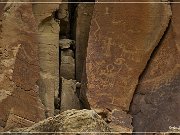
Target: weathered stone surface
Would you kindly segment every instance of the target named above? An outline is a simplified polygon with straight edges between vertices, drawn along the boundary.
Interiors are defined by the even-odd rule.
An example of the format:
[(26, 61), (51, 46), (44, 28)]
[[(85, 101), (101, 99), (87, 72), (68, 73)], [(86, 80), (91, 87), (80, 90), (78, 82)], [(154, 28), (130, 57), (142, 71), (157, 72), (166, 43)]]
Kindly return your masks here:
[(112, 113), (111, 111), (109, 115), (108, 113), (110, 122), (109, 126), (115, 131), (118, 132), (127, 132), (129, 133), (133, 131), (133, 126), (131, 126), (132, 120), (132, 116), (121, 110), (113, 110)]
[[(53, 116), (54, 114), (54, 101), (55, 93), (58, 93), (59, 89), (59, 34), (60, 28), (58, 22), (57, 23), (54, 17), (55, 13), (55, 11), (59, 9), (59, 4), (33, 4), (33, 11), (36, 18), (36, 20), (38, 27), (38, 35), (37, 33), (39, 51), (40, 63), (40, 68), (41, 70), (40, 75), (40, 79), (38, 83), (38, 84), (40, 88), (40, 93), (41, 99), (43, 103), (46, 107), (47, 117), (49, 116)], [(54, 2), (59, 2), (62, 0), (54, 0)], [(44, 0), (43, 2), (48, 2), (48, 0)], [(40, 1), (42, 2), (42, 0), (35, 1), (37, 2)]]
[[(95, 111), (91, 110), (68, 110), (52, 118), (49, 118), (34, 125), (28, 128), (14, 130), (14, 131), (25, 132), (65, 132), (64, 134), (67, 132), (79, 132), (78, 134), (92, 134), (96, 135), (101, 134), (101, 135), (104, 133), (94, 133), (96, 132), (109, 132), (111, 131), (109, 127), (108, 126)], [(76, 134), (74, 133), (67, 133), (68, 134)], [(95, 132), (93, 133), (89, 133), (90, 132)], [(79, 133), (81, 132), (85, 132), (83, 133)], [(107, 133), (106, 133), (106, 135), (109, 134)], [(88, 132), (88, 133), (84, 133), (86, 132)], [(60, 134), (62, 133), (58, 133)]]
[(65, 78), (68, 79), (75, 79), (75, 61), (73, 57), (69, 56), (64, 56), (60, 55), (62, 56), (61, 59), (60, 72), (60, 76)]
[(75, 45), (75, 41), (70, 39), (62, 39), (59, 41), (59, 45), (61, 49), (67, 49)]
[(172, 21), (169, 25), (169, 27), (157, 49), (155, 50), (146, 69), (142, 75), (137, 88), (135, 96), (134, 96), (131, 108), (131, 112), (133, 116), (133, 121), (134, 131), (146, 132), (150, 131), (157, 132), (166, 132), (170, 131), (169, 127), (179, 127), (180, 123), (180, 116), (179, 118), (180, 110), (180, 68), (179, 64), (180, 54), (179, 50), (180, 46), (180, 31), (179, 33), (180, 27), (180, 19), (179, 15), (180, 9), (180, 4), (172, 4)]
[(124, 132), (124, 133), (126, 132), (131, 133), (133, 131), (133, 127), (131, 126), (132, 120), (132, 116), (121, 110), (114, 109), (113, 111), (109, 112), (109, 111), (104, 109), (102, 112), (102, 109), (97, 109), (95, 110), (104, 120), (105, 121), (106, 121), (111, 128), (113, 132)]
[(74, 38), (76, 41), (76, 78), (80, 83), (81, 79), (83, 70), (83, 66), (85, 61), (87, 47), (88, 43), (88, 39), (89, 35), (91, 21), (94, 7), (94, 4), (79, 3), (76, 9), (76, 20), (75, 25), (76, 29), (74, 33)]
[(32, 6), (33, 5), (29, 4), (5, 3), (7, 4), (1, 5), (1, 17), (0, 44), (0, 81), (0, 127), (6, 130), (11, 129), (17, 127), (24, 127), (29, 126), (45, 118), (45, 114), (44, 107), (40, 101), (38, 93), (39, 89), (36, 83), (39, 78), (39, 72), (38, 49), (36, 36), (37, 28), (34, 16), (33, 17)]
[(111, 111), (115, 110), (113, 109), (128, 111), (135, 90), (138, 83), (138, 79), (145, 67), (155, 47), (156, 47), (168, 25), (171, 14), (170, 6), (166, 4), (154, 4), (150, 3), (142, 4), (102, 4), (95, 4), (94, 9), (94, 13), (92, 19), (89, 37), (86, 62), (86, 67), (83, 79), (84, 81), (81, 91), (81, 99), (87, 107), (94, 109), (102, 109), (103, 112), (106, 109)]
[(77, 96), (76, 89), (76, 81), (74, 80), (69, 80), (62, 78), (62, 82), (61, 97), (61, 106), (60, 111), (62, 112), (67, 110), (76, 109), (80, 109), (80, 104), (79, 100)]
[(72, 50), (69, 49), (61, 51), (61, 57), (66, 56), (70, 56), (74, 58), (74, 52)]
[[(62, 3), (61, 5), (60, 3), (59, 10), (58, 15), (57, 15), (60, 20), (61, 23), (60, 24), (61, 29), (60, 34), (60, 38), (64, 37), (69, 38), (70, 34), (70, 22), (71, 24), (70, 20), (70, 16), (69, 12), (70, 8), (69, 9), (70, 5), (71, 4), (66, 3)], [(62, 2), (68, 2), (68, 0), (62, 0)]]
[[(145, 67), (147, 62), (149, 59), (152, 52), (157, 45), (167, 26), (168, 26), (170, 15), (171, 15), (170, 8), (167, 4), (159, 4), (95, 4), (94, 13), (91, 26), (89, 41), (89, 45), (87, 51), (86, 67), (87, 81), (87, 97), (91, 108), (108, 108), (111, 110), (115, 109), (119, 109), (128, 110), (135, 89), (137, 84), (139, 75), (140, 75)], [(82, 91), (83, 94), (83, 88)]]

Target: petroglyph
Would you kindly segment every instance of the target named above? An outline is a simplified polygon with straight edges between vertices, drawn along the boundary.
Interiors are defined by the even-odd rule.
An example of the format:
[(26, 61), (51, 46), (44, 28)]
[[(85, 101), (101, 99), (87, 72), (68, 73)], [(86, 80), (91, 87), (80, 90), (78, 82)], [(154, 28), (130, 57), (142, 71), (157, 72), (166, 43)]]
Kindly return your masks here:
[[(84, 74), (87, 75), (87, 83), (85, 77), (83, 82), (81, 92), (83, 98), (84, 90), (86, 88), (86, 95), (87, 99), (82, 99), (84, 102), (84, 104), (89, 104), (90, 108), (97, 110), (100, 109), (103, 113), (107, 108), (111, 111), (115, 109), (128, 111), (130, 103), (137, 85), (139, 77), (143, 71), (149, 59), (152, 52), (157, 45), (161, 38), (168, 25), (171, 13), (169, 9), (169, 5), (165, 4), (148, 4), (144, 5), (138, 4), (95, 4), (94, 12), (91, 27), (87, 52), (86, 65), (86, 69)], [(117, 121), (119, 119), (117, 116)], [(87, 85), (87, 87), (83, 87)]]

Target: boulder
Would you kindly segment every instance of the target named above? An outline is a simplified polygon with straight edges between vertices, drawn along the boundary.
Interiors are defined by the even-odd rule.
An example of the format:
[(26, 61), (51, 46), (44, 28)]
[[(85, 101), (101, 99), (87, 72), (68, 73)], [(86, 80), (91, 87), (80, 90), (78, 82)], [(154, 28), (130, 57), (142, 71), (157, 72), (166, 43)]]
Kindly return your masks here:
[[(72, 135), (76, 133), (79, 134), (91, 134), (98, 135), (102, 134), (106, 135), (102, 132), (107, 132), (106, 134), (112, 134), (109, 132), (111, 132), (110, 128), (108, 126), (95, 111), (91, 110), (68, 110), (52, 118), (52, 117), (38, 123), (37, 123), (30, 127), (22, 129), (18, 129), (11, 131), (14, 132), (32, 132), (49, 132), (43, 134), (48, 134), (51, 132), (60, 132), (55, 134), (63, 134), (68, 134)], [(20, 134), (22, 133), (17, 133)]]

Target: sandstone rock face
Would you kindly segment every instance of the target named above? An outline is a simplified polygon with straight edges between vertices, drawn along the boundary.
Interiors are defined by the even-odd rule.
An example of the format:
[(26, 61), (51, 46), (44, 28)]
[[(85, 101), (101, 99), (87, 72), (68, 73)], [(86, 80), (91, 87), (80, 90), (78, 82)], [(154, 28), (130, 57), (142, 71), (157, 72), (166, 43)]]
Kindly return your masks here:
[(69, 1), (67, 0), (62, 0), (62, 2), (67, 2), (65, 3), (63, 3), (59, 5), (59, 7), (58, 18), (59, 18), (61, 22), (60, 25), (61, 29), (60, 33), (60, 37), (63, 37), (66, 36), (64, 37), (69, 38), (70, 34), (70, 22), (69, 17), (70, 19), (69, 8), (70, 4), (67, 3)]
[(75, 58), (74, 58), (75, 56), (74, 51), (75, 45), (75, 41), (68, 39), (61, 39), (60, 42), (61, 55), (60, 71), (60, 76), (66, 79), (73, 79), (74, 81), (75, 77)]
[[(49, 116), (53, 116), (54, 114), (54, 101), (55, 93), (58, 93), (59, 89), (59, 34), (60, 30), (59, 23), (55, 20), (54, 16), (54, 12), (59, 8), (59, 4), (33, 4), (33, 11), (36, 18), (36, 20), (38, 27), (38, 35), (37, 33), (39, 51), (40, 63), (40, 68), (41, 70), (40, 75), (40, 79), (38, 83), (40, 88), (40, 91), (41, 99), (43, 103), (46, 107), (47, 117)], [(53, 2), (59, 2), (62, 0), (57, 0)], [(48, 0), (44, 0), (44, 2), (48, 2)]]
[(83, 66), (85, 62), (86, 53), (88, 42), (90, 27), (92, 17), (94, 6), (94, 4), (91, 4), (79, 3), (76, 9), (76, 24), (75, 22), (76, 28), (75, 33), (75, 37), (74, 37), (76, 41), (76, 78), (80, 83), (81, 79), (83, 70)]
[(39, 78), (39, 72), (38, 49), (36, 35), (37, 31), (37, 27), (34, 16), (33, 18), (32, 5), (30, 4), (25, 4), (10, 3), (6, 4), (1, 4), (1, 13), (0, 17), (1, 21), (0, 26), (1, 24), (0, 31), (0, 125), (1, 129), (8, 130), (17, 127), (22, 127), (29, 126), (45, 118), (45, 114), (44, 107), (41, 102), (39, 98), (39, 89), (36, 83)]
[(79, 100), (77, 96), (76, 89), (76, 81), (71, 79), (72, 80), (69, 80), (62, 78), (62, 82), (61, 97), (61, 104), (60, 108), (61, 106), (60, 111), (62, 112), (67, 110), (76, 109), (80, 109), (80, 105)]
[(180, 11), (180, 4), (172, 4), (172, 21), (169, 25), (168, 29), (163, 38), (159, 46), (153, 54), (149, 63), (145, 71), (142, 75), (137, 88), (135, 96), (134, 96), (131, 108), (131, 112), (133, 116), (133, 121), (134, 131), (146, 132), (150, 131), (157, 132), (161, 131), (166, 132), (170, 130), (169, 127), (179, 127), (180, 121), (180, 116), (179, 118), (180, 110), (180, 70), (179, 62), (180, 56), (179, 48), (180, 46), (180, 31), (179, 33), (180, 25), (180, 17), (177, 15)]
[(86, 69), (84, 75), (86, 74), (87, 78), (83, 76), (84, 84), (81, 91), (81, 98), (90, 108), (95, 110), (100, 109), (113, 111), (114, 109), (128, 111), (135, 90), (138, 83), (138, 79), (145, 67), (155, 47), (156, 47), (168, 25), (171, 14), (170, 6), (166, 4), (153, 4), (148, 3), (144, 4), (95, 4), (91, 25), (88, 44), (86, 63)]
[[(86, 132), (109, 132), (111, 131), (107, 124), (105, 123), (97, 113), (92, 110), (70, 110), (63, 112), (63, 113), (52, 118), (49, 118), (36, 124), (31, 127), (27, 128), (14, 130), (14, 131), (25, 132), (65, 132), (64, 135), (67, 132), (85, 132), (83, 133), (86, 134), (92, 134), (92, 133), (85, 133)], [(99, 133), (93, 133), (94, 134), (96, 135)], [(67, 133), (67, 134), (71, 134), (71, 133)], [(72, 134), (76, 134), (74, 133), (72, 133)], [(60, 134), (62, 133), (58, 133)], [(82, 133), (78, 133), (80, 134)], [(100, 133), (102, 134), (104, 133)]]

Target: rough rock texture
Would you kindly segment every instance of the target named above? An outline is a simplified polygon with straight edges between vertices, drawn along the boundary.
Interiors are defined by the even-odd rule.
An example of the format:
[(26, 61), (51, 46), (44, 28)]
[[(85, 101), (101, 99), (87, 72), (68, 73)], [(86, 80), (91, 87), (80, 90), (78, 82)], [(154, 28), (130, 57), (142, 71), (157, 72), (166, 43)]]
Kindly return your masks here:
[(60, 71), (60, 76), (67, 79), (73, 79), (74, 81), (75, 77), (75, 61), (74, 57), (75, 55), (74, 53), (75, 41), (68, 39), (61, 39), (59, 44), (60, 46), (61, 52), (61, 56)]
[[(59, 4), (33, 4), (33, 11), (36, 18), (37, 26), (38, 24), (38, 35), (37, 33), (39, 51), (40, 63), (40, 68), (41, 70), (40, 75), (40, 79), (38, 83), (40, 88), (40, 93), (41, 99), (43, 103), (46, 107), (46, 113), (47, 117), (49, 116), (53, 116), (54, 114), (54, 99), (55, 93), (58, 93), (59, 89), (59, 35), (60, 29), (59, 24), (55, 19), (55, 11), (59, 8)], [(54, 0), (54, 2), (59, 2), (62, 0)], [(44, 2), (48, 2), (50, 0), (44, 0)], [(38, 0), (41, 1), (43, 0)]]
[(75, 25), (76, 29), (74, 33), (74, 38), (76, 41), (76, 78), (80, 83), (81, 79), (83, 70), (83, 66), (85, 61), (86, 53), (88, 42), (90, 28), (91, 22), (94, 6), (94, 4), (91, 4), (79, 3), (76, 9), (76, 16)]
[(80, 105), (79, 100), (77, 96), (76, 89), (76, 81), (74, 80), (69, 80), (62, 78), (62, 82), (61, 97), (61, 106), (60, 111), (62, 112), (67, 110), (76, 109), (80, 109)]
[(150, 131), (157, 132), (161, 131), (166, 132), (170, 130), (169, 127), (179, 127), (180, 123), (180, 116), (179, 118), (180, 110), (180, 67), (179, 63), (180, 57), (180, 31), (179, 33), (180, 27), (180, 19), (179, 15), (180, 9), (180, 4), (172, 4), (172, 22), (170, 23), (167, 31), (159, 44), (159, 47), (156, 49), (151, 58), (146, 69), (142, 75), (140, 79), (139, 84), (137, 88), (136, 93), (134, 96), (131, 108), (131, 112), (133, 116), (133, 121), (134, 131), (146, 132)]
[[(70, 34), (70, 24), (69, 17), (70, 19), (69, 10), (69, 4), (67, 3), (63, 3), (59, 5), (59, 8), (58, 17), (60, 20), (61, 21), (60, 26), (61, 28), (60, 35), (61, 39), (62, 37), (69, 38)], [(62, 2), (68, 2), (68, 0), (62, 0)]]
[(38, 93), (39, 89), (36, 83), (39, 78), (39, 72), (38, 49), (36, 36), (37, 30), (37, 26), (35, 20), (33, 16), (32, 8), (31, 4), (18, 4), (15, 3), (11, 4), (1, 4), (1, 13), (0, 17), (1, 21), (0, 26), (0, 128), (6, 130), (11, 129), (17, 127), (22, 127), (29, 126), (45, 118), (45, 114), (44, 107), (40, 101)]
[(86, 62), (86, 67), (83, 79), (84, 82), (81, 91), (81, 99), (85, 104), (86, 106), (91, 108), (95, 110), (98, 109), (113, 111), (115, 109), (128, 111), (139, 77), (143, 71), (155, 47), (156, 47), (168, 25), (171, 13), (170, 6), (166, 4), (154, 4), (150, 3), (142, 4), (134, 4), (95, 4), (94, 9), (94, 13), (92, 19), (89, 37)]
[[(95, 111), (91, 110), (70, 110), (63, 112), (63, 113), (52, 118), (51, 117), (32, 126), (28, 128), (13, 130), (15, 131), (24, 132), (109, 132), (111, 131), (109, 127), (108, 126)], [(93, 133), (94, 134), (96, 135), (99, 133)], [(66, 133), (68, 134), (72, 134), (71, 133)], [(79, 134), (83, 134), (83, 133), (78, 133)], [(88, 133), (84, 133), (85, 134), (88, 134)], [(101, 133), (101, 135), (104, 134), (102, 133)], [(76, 133), (72, 133), (73, 134), (75, 134)], [(90, 134), (92, 134), (92, 133), (89, 133)]]

